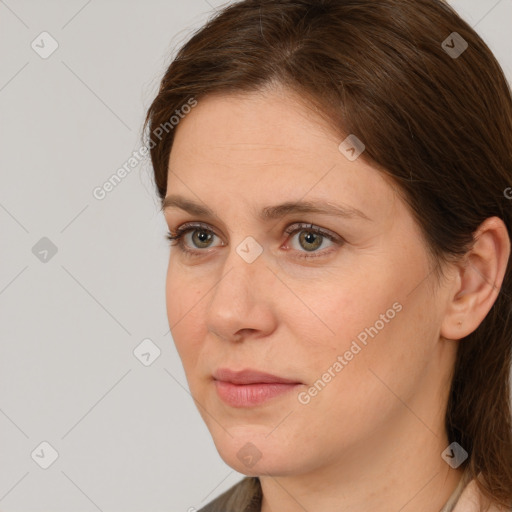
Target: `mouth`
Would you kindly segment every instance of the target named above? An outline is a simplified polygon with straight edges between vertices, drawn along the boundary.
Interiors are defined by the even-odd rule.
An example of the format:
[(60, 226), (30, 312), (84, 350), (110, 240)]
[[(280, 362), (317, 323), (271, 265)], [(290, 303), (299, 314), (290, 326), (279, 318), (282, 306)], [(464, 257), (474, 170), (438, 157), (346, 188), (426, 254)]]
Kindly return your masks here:
[(240, 408), (257, 406), (273, 398), (289, 392), (304, 384), (296, 380), (289, 379), (251, 369), (239, 371), (235, 371), (228, 369), (219, 369), (213, 373), (214, 382), (218, 394), (221, 400), (231, 406)]

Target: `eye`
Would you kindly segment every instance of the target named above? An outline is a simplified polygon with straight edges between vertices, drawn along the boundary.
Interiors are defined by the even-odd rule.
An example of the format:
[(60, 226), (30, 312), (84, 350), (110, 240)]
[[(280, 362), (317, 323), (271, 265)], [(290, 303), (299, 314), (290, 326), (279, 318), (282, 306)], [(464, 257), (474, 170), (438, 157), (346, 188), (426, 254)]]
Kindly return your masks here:
[[(297, 241), (299, 245), (292, 248), (298, 253), (293, 256), (305, 259), (324, 256), (331, 253), (333, 250), (317, 250), (323, 246), (327, 239), (330, 243), (327, 248), (343, 244), (344, 240), (337, 235), (312, 224), (296, 223), (286, 229), (285, 233), (289, 235), (299, 234)], [(205, 250), (216, 246), (211, 243), (217, 235), (205, 224), (193, 224), (187, 223), (177, 228), (174, 233), (169, 232), (167, 237), (171, 242), (171, 246), (178, 246), (181, 251), (189, 256), (200, 256)]]
[(297, 238), (298, 247), (296, 250), (300, 253), (295, 256), (301, 258), (311, 258), (324, 256), (331, 253), (332, 250), (324, 251), (326, 250), (319, 251), (319, 250), (327, 239), (331, 243), (326, 247), (331, 247), (342, 244), (343, 240), (338, 236), (328, 231), (311, 224), (298, 223), (291, 226), (284, 232), (290, 235), (300, 234)]
[[(168, 232), (167, 239), (171, 241), (171, 246), (177, 246), (185, 253), (192, 255), (196, 255), (196, 251), (189, 248), (191, 247), (203, 250), (211, 247), (211, 242), (216, 235), (213, 231), (203, 224), (184, 224), (176, 229), (175, 233)], [(191, 240), (192, 244), (184, 242), (187, 237)]]

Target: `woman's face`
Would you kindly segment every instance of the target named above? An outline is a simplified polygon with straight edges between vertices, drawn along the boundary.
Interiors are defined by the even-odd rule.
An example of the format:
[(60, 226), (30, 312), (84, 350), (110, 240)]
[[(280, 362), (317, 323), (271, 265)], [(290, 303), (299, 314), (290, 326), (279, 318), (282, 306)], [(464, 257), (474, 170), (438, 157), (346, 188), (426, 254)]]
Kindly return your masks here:
[[(197, 204), (197, 210), (186, 211), (174, 205), (164, 211), (171, 232), (186, 224), (196, 226), (181, 238), (186, 250), (172, 246), (167, 275), (167, 312), (173, 338), (183, 363), (191, 393), (224, 461), (241, 473), (278, 475), (306, 473), (343, 460), (345, 467), (368, 463), (378, 451), (393, 449), (393, 442), (404, 442), (412, 434), (430, 444), (442, 429), (448, 376), (455, 357), (455, 342), (440, 342), (440, 326), (448, 295), (441, 285), (434, 295), (432, 274), (424, 241), (409, 211), (380, 172), (368, 164), (346, 145), (319, 119), (284, 89), (263, 94), (205, 97), (179, 124), (170, 158), (167, 194)], [(264, 378), (241, 370), (263, 372), (277, 377)], [(328, 208), (346, 209), (345, 214), (319, 211)], [(277, 208), (285, 203), (294, 203), (294, 207)]]

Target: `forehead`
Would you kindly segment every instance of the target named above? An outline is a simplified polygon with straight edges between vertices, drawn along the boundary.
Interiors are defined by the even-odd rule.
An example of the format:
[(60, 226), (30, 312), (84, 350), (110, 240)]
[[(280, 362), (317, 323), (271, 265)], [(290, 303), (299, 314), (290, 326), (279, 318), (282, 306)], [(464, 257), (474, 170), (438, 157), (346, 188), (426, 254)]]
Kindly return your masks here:
[(240, 159), (245, 154), (250, 160), (263, 161), (274, 160), (278, 162), (284, 157), (288, 160), (293, 159), (300, 162), (303, 157), (313, 153), (320, 154), (325, 150), (326, 138), (335, 144), (338, 138), (319, 116), (305, 107), (296, 94), (281, 89), (262, 92), (224, 95), (218, 94), (207, 96), (199, 101), (197, 106), (181, 121), (176, 130), (174, 146), (195, 146), (195, 151), (201, 151), (203, 147), (207, 146), (212, 155), (230, 153)]
[(217, 209), (227, 201), (241, 201), (248, 206), (255, 203), (262, 206), (296, 200), (313, 198), (352, 206), (364, 212), (370, 217), (378, 212), (381, 216), (388, 209), (393, 198), (393, 191), (381, 173), (360, 158), (350, 162), (337, 148), (342, 140), (324, 121), (290, 94), (280, 91), (268, 91), (264, 93), (207, 96), (181, 121), (176, 130), (174, 144), (170, 155), (167, 194), (176, 193), (194, 200), (200, 198)]

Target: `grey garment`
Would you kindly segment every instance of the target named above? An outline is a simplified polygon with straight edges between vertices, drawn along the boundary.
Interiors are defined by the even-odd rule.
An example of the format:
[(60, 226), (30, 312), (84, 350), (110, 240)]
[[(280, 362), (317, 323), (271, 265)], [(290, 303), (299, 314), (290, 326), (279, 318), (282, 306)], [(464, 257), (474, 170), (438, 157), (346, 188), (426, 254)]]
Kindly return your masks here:
[[(261, 512), (262, 491), (258, 477), (246, 477), (197, 512)], [(452, 512), (458, 501), (463, 491), (471, 479), (468, 466), (462, 476), (457, 486), (443, 507), (439, 512)]]
[(258, 477), (247, 477), (233, 486), (204, 507), (197, 512), (261, 512), (261, 506), (262, 494), (260, 482)]

